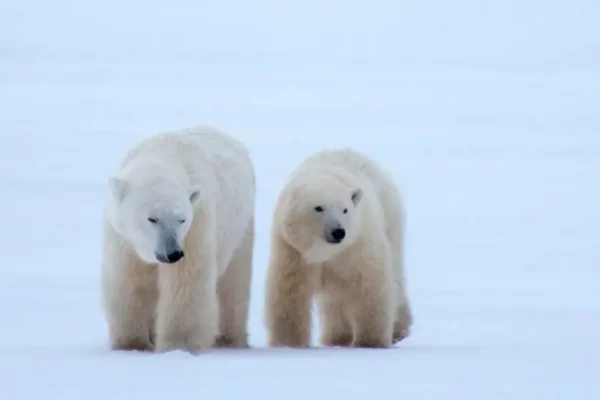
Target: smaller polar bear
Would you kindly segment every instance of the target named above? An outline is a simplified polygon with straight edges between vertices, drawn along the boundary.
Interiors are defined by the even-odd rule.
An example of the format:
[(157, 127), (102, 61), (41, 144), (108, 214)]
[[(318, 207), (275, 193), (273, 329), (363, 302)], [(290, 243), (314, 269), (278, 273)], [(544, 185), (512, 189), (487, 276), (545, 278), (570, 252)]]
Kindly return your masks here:
[(244, 145), (226, 134), (208, 127), (198, 127), (179, 132), (166, 132), (141, 141), (126, 154), (116, 175), (110, 179), (111, 192), (105, 209), (102, 257), (102, 295), (112, 348), (116, 350), (152, 350), (160, 352), (178, 349), (196, 353), (209, 347), (248, 347), (247, 326), (254, 237), (255, 178), (251, 161)]
[(279, 196), (273, 218), (270, 262), (267, 273), (265, 321), (271, 346), (309, 347), (311, 340), (311, 302), (316, 299), (321, 328), (321, 343), (326, 346), (389, 347), (408, 336), (412, 317), (406, 293), (403, 265), (404, 213), (400, 195), (391, 179), (374, 161), (351, 149), (321, 151), (307, 158), (294, 172)]

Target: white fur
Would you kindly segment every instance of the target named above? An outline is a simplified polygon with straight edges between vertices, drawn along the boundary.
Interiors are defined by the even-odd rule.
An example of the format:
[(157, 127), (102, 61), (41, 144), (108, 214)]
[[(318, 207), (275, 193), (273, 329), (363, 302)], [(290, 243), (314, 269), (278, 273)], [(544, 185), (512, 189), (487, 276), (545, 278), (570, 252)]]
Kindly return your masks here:
[[(179, 349), (195, 352), (214, 345), (240, 347), (247, 347), (247, 322), (254, 237), (255, 178), (252, 164), (245, 146), (237, 140), (215, 129), (199, 127), (177, 132), (167, 132), (146, 139), (137, 144), (126, 154), (116, 175), (110, 179), (110, 193), (105, 212), (102, 263), (103, 304), (107, 318), (112, 348), (165, 351)], [(165, 257), (183, 251), (183, 258), (171, 264)]]
[[(402, 201), (393, 181), (374, 161), (351, 149), (318, 152), (306, 159), (293, 173), (278, 199), (273, 221), (271, 257), (268, 272), (266, 322), (272, 346), (309, 347), (311, 322), (310, 309), (311, 300), (316, 298), (323, 329), (320, 341), (326, 345), (351, 345), (365, 347), (388, 347), (408, 336), (412, 318), (405, 291), (403, 260), (404, 220)], [(335, 227), (345, 229), (345, 238), (339, 243), (331, 243), (327, 238)]]

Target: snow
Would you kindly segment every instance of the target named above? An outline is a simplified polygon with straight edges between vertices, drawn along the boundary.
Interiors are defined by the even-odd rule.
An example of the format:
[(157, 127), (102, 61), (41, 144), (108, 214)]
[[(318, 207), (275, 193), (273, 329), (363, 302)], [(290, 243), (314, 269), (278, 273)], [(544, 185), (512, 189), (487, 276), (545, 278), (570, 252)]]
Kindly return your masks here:
[[(600, 3), (591, 0), (557, 1), (433, 2), (355, 1), (200, 1), (92, 2), (5, 0), (0, 4), (0, 183), (4, 234), (0, 236), (3, 261), (0, 271), (0, 397), (8, 399), (242, 398), (273, 399), (389, 398), (410, 399), (592, 399), (600, 396), (600, 245), (599, 178), (600, 167)], [(210, 351), (196, 357), (179, 351), (161, 355), (109, 352), (99, 295), (99, 233), (107, 180), (125, 150), (135, 141), (163, 130), (208, 123), (227, 130), (244, 140), (252, 152), (258, 178), (257, 237), (250, 324), (252, 350)], [(392, 171), (405, 196), (408, 210), (407, 265), (408, 288), (416, 319), (412, 336), (392, 349), (268, 349), (262, 320), (264, 281), (269, 246), (268, 233), (275, 198), (292, 168), (313, 150), (351, 145), (373, 156)]]

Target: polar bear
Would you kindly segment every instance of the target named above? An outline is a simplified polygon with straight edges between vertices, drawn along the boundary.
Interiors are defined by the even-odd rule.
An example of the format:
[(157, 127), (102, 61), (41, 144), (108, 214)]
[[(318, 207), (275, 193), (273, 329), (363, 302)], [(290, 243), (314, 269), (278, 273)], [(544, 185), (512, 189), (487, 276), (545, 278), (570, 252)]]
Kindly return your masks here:
[(252, 163), (246, 148), (241, 142), (214, 128), (199, 126), (176, 132), (164, 132), (141, 141), (126, 154), (116, 175), (110, 178), (110, 192), (104, 212), (102, 262), (102, 296), (112, 350), (146, 350), (159, 352), (181, 350), (196, 353), (209, 347), (248, 347), (247, 330), (254, 238), (255, 178)]
[(323, 150), (308, 157), (296, 169), (279, 195), (273, 216), (270, 259), (267, 273), (265, 322), (271, 346), (309, 347), (311, 340), (311, 302), (316, 301), (321, 328), (321, 344), (325, 346), (389, 347), (407, 337), (413, 320), (406, 292), (403, 262), (404, 230), (404, 211), (399, 192), (392, 180), (375, 161), (352, 149)]

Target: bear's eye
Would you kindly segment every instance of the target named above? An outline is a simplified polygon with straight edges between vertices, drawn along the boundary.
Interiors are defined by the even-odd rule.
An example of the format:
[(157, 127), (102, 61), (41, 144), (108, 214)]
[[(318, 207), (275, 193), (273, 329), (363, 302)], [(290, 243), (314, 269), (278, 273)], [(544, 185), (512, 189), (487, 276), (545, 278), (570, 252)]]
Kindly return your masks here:
[(152, 217), (150, 217), (149, 216), (148, 221), (154, 224), (158, 223), (157, 222), (157, 219)]
[(317, 212), (321, 212), (323, 211), (323, 207), (319, 206), (317, 206), (313, 209)]
[(179, 223), (183, 224), (183, 222), (184, 224), (186, 220), (184, 219), (179, 219)]
[(344, 209), (343, 212), (345, 214), (349, 211), (346, 209)]

